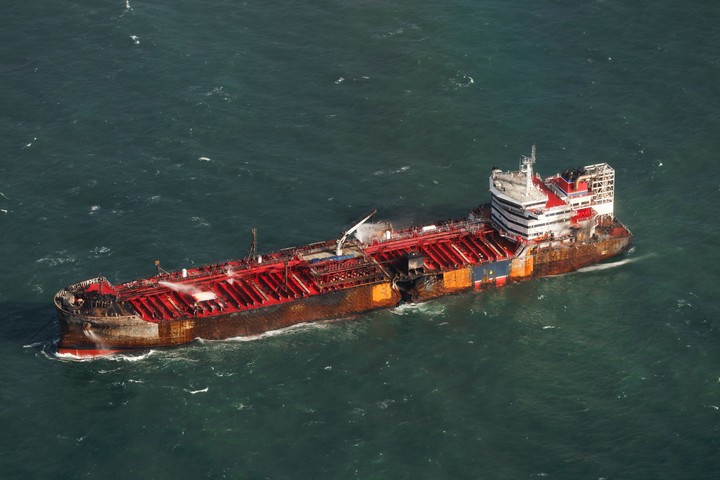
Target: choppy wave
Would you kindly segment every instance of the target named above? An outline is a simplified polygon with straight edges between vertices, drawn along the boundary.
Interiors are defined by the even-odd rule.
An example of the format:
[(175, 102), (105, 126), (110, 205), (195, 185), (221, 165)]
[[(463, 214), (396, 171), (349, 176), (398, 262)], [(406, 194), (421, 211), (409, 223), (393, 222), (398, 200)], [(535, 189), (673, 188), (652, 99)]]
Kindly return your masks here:
[(55, 256), (49, 255), (36, 260), (36, 263), (46, 263), (48, 266), (53, 267), (61, 265), (68, 263), (74, 263), (78, 260), (74, 257), (67, 254), (69, 253), (65, 250), (55, 252)]
[(378, 170), (373, 172), (373, 176), (378, 176), (386, 174), (394, 174), (406, 172), (410, 170), (412, 166), (406, 165), (401, 167), (389, 170)]
[(449, 79), (450, 83), (457, 88), (464, 88), (474, 84), (474, 79), (470, 76), (463, 73), (459, 72)]
[(184, 391), (190, 394), (194, 395), (200, 393), (206, 393), (209, 391), (209, 387), (204, 387), (206, 388), (194, 390), (184, 389)]
[(395, 29), (380, 33), (374, 34), (372, 37), (376, 39), (384, 39), (393, 37), (404, 34), (409, 31), (420, 30), (419, 26), (415, 24), (411, 24), (402, 26)]

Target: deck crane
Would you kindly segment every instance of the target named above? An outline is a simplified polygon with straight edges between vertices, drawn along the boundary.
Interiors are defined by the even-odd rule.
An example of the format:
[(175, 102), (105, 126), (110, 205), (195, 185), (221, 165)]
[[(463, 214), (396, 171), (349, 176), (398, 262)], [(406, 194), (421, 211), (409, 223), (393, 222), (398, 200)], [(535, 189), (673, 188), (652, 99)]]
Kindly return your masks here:
[(351, 234), (364, 223), (372, 217), (378, 210), (374, 209), (369, 214), (362, 219), (349, 229), (343, 232), (340, 237), (337, 241), (336, 248), (336, 255), (338, 256), (342, 255), (343, 251), (343, 245), (349, 235)]

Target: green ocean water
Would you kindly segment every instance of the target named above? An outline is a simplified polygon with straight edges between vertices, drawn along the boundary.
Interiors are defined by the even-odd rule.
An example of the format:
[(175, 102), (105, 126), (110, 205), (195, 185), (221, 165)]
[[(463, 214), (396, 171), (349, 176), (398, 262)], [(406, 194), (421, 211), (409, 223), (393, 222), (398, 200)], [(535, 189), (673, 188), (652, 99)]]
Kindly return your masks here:
[[(720, 6), (716, 2), (550, 1), (252, 1), (50, 1), (5, 2), (0, 26), (0, 478), (323, 479), (716, 479), (720, 473), (720, 253), (720, 223), (714, 214), (720, 204)], [(249, 341), (197, 342), (185, 348), (84, 362), (56, 358), (51, 351), (58, 334), (51, 299), (62, 286), (101, 274), (117, 283), (153, 274), (155, 258), (168, 270), (244, 256), (252, 228), (257, 226), (260, 252), (336, 237), (353, 220), (375, 207), (379, 217), (401, 225), (460, 216), (489, 199), (487, 177), (492, 166), (513, 170), (534, 143), (538, 151), (537, 170), (547, 176), (568, 167), (608, 161), (616, 170), (616, 215), (634, 231), (634, 249), (611, 263), (577, 273), (358, 316), (352, 320), (307, 326)]]

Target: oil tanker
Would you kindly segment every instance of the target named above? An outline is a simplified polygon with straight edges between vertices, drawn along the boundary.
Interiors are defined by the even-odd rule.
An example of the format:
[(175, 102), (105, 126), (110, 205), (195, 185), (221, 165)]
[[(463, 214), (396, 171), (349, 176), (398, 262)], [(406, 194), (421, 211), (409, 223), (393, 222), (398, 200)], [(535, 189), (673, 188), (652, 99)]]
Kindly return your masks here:
[(261, 254), (256, 253), (254, 230), (250, 253), (242, 259), (167, 273), (156, 262), (158, 275), (115, 285), (102, 276), (66, 286), (53, 297), (60, 321), (58, 353), (83, 357), (186, 344), (196, 339), (218, 340), (259, 334), (305, 322), (345, 318), (375, 309), (393, 307), (404, 302), (421, 302), (440, 296), (569, 272), (623, 253), (631, 245), (631, 231), (614, 217), (615, 170), (606, 163), (583, 166), (544, 179), (534, 172), (535, 146), (530, 156), (521, 156), (517, 172), (492, 168), (489, 178), (490, 203), (471, 210), (466, 218), (396, 229), (388, 222), (370, 222), (373, 211), (333, 240)]

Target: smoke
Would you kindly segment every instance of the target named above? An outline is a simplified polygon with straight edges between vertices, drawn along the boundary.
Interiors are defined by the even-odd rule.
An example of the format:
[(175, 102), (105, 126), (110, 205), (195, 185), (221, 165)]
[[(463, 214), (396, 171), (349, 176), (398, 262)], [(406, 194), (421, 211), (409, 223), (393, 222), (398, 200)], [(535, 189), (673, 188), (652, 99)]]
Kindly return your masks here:
[(210, 291), (204, 291), (195, 286), (175, 283), (164, 281), (160, 281), (159, 284), (169, 289), (177, 292), (184, 293), (191, 295), (197, 302), (206, 301), (215, 299), (217, 296), (214, 292)]
[(184, 293), (192, 295), (201, 291), (196, 287), (191, 285), (187, 285), (170, 282), (164, 281), (159, 281), (158, 284), (163, 286), (169, 289), (177, 292)]
[(385, 231), (389, 229), (389, 225), (385, 223), (366, 223), (359, 226), (354, 233), (355, 237), (361, 242), (368, 243), (375, 239), (379, 239), (383, 237)]

